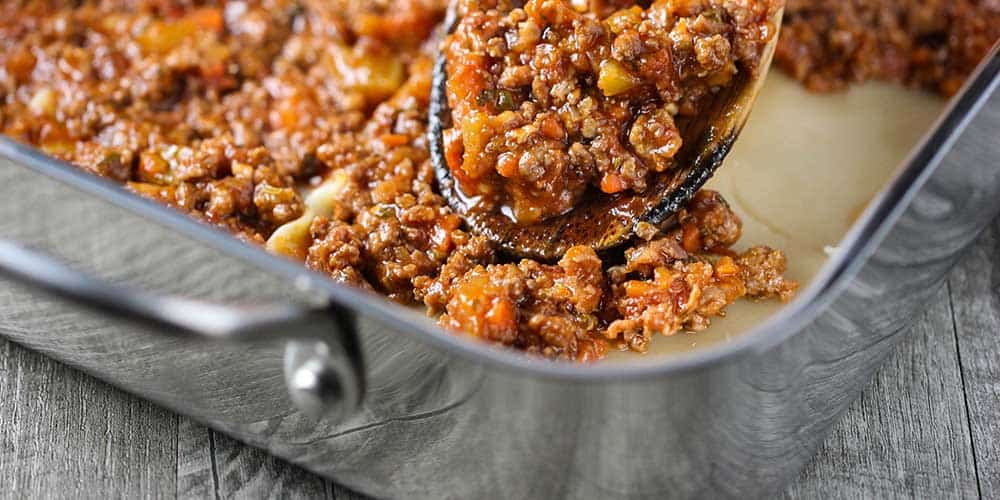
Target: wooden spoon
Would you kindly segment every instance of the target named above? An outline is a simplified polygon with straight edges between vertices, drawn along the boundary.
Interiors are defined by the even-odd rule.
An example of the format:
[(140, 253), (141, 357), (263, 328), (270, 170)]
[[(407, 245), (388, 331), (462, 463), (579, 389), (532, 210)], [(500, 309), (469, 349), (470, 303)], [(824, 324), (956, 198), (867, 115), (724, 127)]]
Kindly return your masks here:
[[(739, 71), (729, 86), (717, 93), (697, 117), (684, 123), (678, 122), (684, 143), (672, 168), (654, 177), (645, 191), (638, 193), (629, 191), (615, 194), (592, 194), (568, 212), (527, 225), (521, 225), (499, 212), (470, 211), (449, 169), (444, 155), (443, 132), (452, 125), (446, 87), (448, 76), (445, 55), (439, 55), (434, 68), (429, 115), (429, 143), (432, 162), (441, 193), (474, 231), (484, 235), (497, 244), (501, 250), (514, 256), (549, 261), (559, 260), (571, 246), (587, 245), (599, 252), (609, 250), (627, 242), (640, 222), (662, 227), (671, 224), (676, 211), (685, 205), (715, 172), (731, 149), (747, 119), (767, 73), (778, 39), (776, 32), (764, 48), (759, 64), (754, 71)], [(777, 9), (772, 26), (779, 27), (783, 9)], [(448, 28), (454, 28), (454, 15), (449, 15)]]

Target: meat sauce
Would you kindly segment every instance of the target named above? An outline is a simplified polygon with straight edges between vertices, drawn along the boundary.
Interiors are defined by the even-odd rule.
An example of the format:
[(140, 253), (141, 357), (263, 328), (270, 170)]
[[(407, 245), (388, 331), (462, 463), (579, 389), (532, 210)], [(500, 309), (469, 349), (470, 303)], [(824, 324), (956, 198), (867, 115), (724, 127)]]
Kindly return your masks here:
[(842, 90), (849, 84), (875, 79), (897, 82), (949, 96), (957, 92), (966, 78), (1000, 38), (1000, 1), (986, 0), (788, 0), (781, 37), (775, 56), (776, 64), (812, 90), (823, 92)]
[[(731, 250), (741, 233), (741, 221), (718, 193), (703, 190), (678, 215), (678, 224), (667, 228), (644, 227), (621, 254), (600, 256), (584, 246), (571, 249), (558, 262), (516, 261), (498, 253), (490, 241), (469, 232), (437, 192), (426, 139), (431, 59), (438, 42), (432, 34), (444, 17), (444, 0), (343, 1), (331, 0), (85, 0), (71, 4), (54, 0), (21, 0), (0, 5), (0, 127), (5, 134), (228, 231), (242, 239), (296, 259), (338, 281), (369, 289), (405, 304), (420, 305), (455, 332), (550, 358), (590, 361), (614, 349), (646, 350), (654, 335), (702, 330), (732, 302), (742, 299), (789, 299), (798, 285), (784, 277), (785, 254), (762, 245), (740, 253)], [(625, 4), (595, 1), (587, 6), (597, 12), (619, 12)], [(825, 58), (812, 58), (810, 73), (821, 73)], [(964, 75), (959, 67), (944, 74)], [(678, 0), (667, 4), (701, 5)]]
[(737, 72), (752, 72), (758, 66), (765, 43), (775, 36), (774, 18), (779, 1), (740, 0), (654, 1), (646, 9), (632, 2), (571, 2), (567, 0), (529, 0), (522, 5), (508, 0), (465, 0), (460, 3), (461, 22), (444, 45), (449, 76), (447, 90), (454, 126), (445, 131), (445, 153), (450, 171), (475, 211), (500, 211), (522, 225), (568, 212), (585, 196), (645, 190), (649, 176), (667, 171), (683, 142), (674, 118), (696, 116), (701, 102), (729, 84)]

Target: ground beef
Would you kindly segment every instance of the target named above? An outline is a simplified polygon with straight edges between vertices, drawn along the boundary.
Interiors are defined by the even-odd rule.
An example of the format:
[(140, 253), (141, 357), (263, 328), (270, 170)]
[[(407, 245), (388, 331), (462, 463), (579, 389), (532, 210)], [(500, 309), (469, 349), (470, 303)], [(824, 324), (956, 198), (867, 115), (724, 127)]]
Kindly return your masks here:
[(672, 335), (681, 330), (698, 331), (708, 327), (711, 317), (724, 315), (724, 308), (741, 297), (790, 299), (799, 285), (783, 277), (786, 267), (785, 254), (766, 247), (754, 247), (739, 256), (728, 247), (739, 238), (741, 223), (719, 194), (703, 189), (679, 214), (680, 225), (663, 236), (625, 250), (625, 264), (607, 269), (611, 290), (611, 297), (605, 317), (610, 320), (604, 336), (637, 351), (645, 351), (654, 333)]
[(613, 194), (628, 190), (644, 192), (650, 175), (668, 170), (683, 141), (674, 118), (697, 114), (700, 103), (732, 81), (735, 73), (755, 71), (766, 43), (775, 35), (774, 16), (780, 1), (738, 0), (654, 1), (645, 9), (630, 2), (583, 4), (566, 0), (465, 0), (460, 3), (461, 21), (445, 46), (449, 77), (447, 90), (454, 126), (445, 132), (445, 153), (450, 170), (474, 211), (501, 211), (523, 225), (567, 212), (592, 191)]
[[(164, 0), (87, 0), (80, 2), (31, 0), (4, 3), (0, 23), (0, 121), (3, 133), (123, 183), (136, 192), (170, 204), (237, 233), (248, 240), (263, 242), (276, 227), (301, 214), (301, 199), (291, 187), (324, 173), (329, 168), (318, 159), (317, 150), (336, 134), (364, 127), (371, 111), (402, 85), (420, 44), (443, 13), (443, 3), (406, 2), (406, 12), (370, 6), (363, 16), (354, 10), (309, 9), (296, 0), (200, 1)], [(354, 25), (377, 26), (382, 14), (413, 29), (404, 33), (352, 31)]]
[(483, 250), (484, 242), (476, 241), (472, 251), (461, 248), (453, 254), (436, 279), (426, 278), (416, 286), (432, 314), (441, 314), (440, 323), (447, 328), (550, 357), (589, 360), (601, 357), (610, 347), (645, 352), (654, 334), (672, 335), (682, 330), (695, 331), (707, 328), (712, 317), (725, 315), (725, 307), (741, 297), (790, 299), (799, 285), (783, 277), (786, 267), (784, 253), (765, 247), (754, 247), (739, 255), (728, 249), (739, 237), (741, 222), (718, 193), (704, 190), (679, 214), (680, 226), (625, 250), (625, 264), (609, 267), (588, 247), (572, 247), (555, 267), (526, 259), (516, 263), (495, 263), (495, 254)]
[[(117, 182), (136, 192), (175, 207), (298, 260), (336, 280), (381, 293), (401, 303), (422, 306), (447, 329), (544, 357), (587, 361), (601, 358), (609, 349), (645, 350), (653, 334), (702, 329), (738, 297), (788, 299), (796, 285), (784, 279), (784, 255), (761, 246), (738, 256), (729, 249), (740, 237), (740, 221), (717, 193), (703, 190), (677, 215), (678, 225), (666, 232), (646, 226), (619, 265), (585, 247), (572, 248), (557, 264), (509, 260), (482, 236), (470, 234), (436, 189), (426, 139), (431, 60), (426, 39), (442, 16), (443, 3), (412, 0), (361, 2), (267, 0), (212, 2), (177, 0), (86, 0), (72, 7), (56, 1), (32, 0), (0, 6), (0, 116), (4, 133)], [(593, 11), (617, 11), (624, 3), (593, 0)], [(300, 193), (326, 193), (317, 201)]]
[(1000, 37), (1000, 3), (996, 0), (788, 0), (775, 61), (785, 71), (803, 82), (809, 89), (824, 92), (843, 89), (847, 84), (872, 79), (886, 80), (923, 88), (946, 95), (952, 95)]
[(439, 322), (447, 328), (548, 357), (557, 357), (586, 361), (598, 359), (607, 351), (607, 343), (593, 334), (600, 324), (598, 316), (603, 297), (604, 277), (601, 261), (590, 247), (575, 247), (570, 249), (557, 265), (546, 265), (530, 260), (523, 260), (516, 264), (477, 265), (446, 286), (448, 298)]
[(317, 217), (312, 220), (310, 227), (310, 237), (312, 242), (307, 251), (307, 256), (305, 262), (308, 267), (326, 273), (334, 280), (368, 289), (372, 288), (360, 270), (363, 268), (364, 243), (357, 231), (348, 223), (337, 220), (330, 220), (324, 217)]

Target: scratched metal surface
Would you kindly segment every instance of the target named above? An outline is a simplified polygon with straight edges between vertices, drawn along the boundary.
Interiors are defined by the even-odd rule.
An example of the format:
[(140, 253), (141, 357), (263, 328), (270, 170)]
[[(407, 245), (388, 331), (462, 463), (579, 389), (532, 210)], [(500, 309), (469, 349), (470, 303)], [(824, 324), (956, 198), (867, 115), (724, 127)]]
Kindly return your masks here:
[[(965, 256), (892, 357), (828, 437), (817, 455), (785, 493), (787, 498), (994, 498), (1000, 495), (1000, 386), (1000, 220), (996, 221)], [(0, 341), (0, 480), (2, 497), (143, 497), (209, 498), (213, 497), (360, 498), (353, 492), (67, 367), (6, 341)]]

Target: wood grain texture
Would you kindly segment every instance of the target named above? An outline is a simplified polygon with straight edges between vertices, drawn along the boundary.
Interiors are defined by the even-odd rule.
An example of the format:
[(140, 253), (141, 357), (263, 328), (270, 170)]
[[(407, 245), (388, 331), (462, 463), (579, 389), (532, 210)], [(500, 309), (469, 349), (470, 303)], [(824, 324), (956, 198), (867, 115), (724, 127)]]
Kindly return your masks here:
[(111, 388), (95, 379), (4, 341), (0, 346), (0, 460), (0, 497), (19, 498), (41, 497), (94, 498), (124, 497), (129, 498), (174, 496), (176, 486), (175, 469), (177, 416), (152, 404)]
[(961, 361), (965, 400), (969, 414), (972, 439), (972, 448), (976, 461), (981, 495), (985, 498), (996, 498), (1000, 493), (1000, 424), (997, 419), (1000, 414), (1000, 325), (1000, 240), (1000, 219), (985, 232), (980, 241), (957, 267), (948, 280), (959, 355)]
[(219, 498), (249, 498), (266, 497), (325, 498), (331, 496), (329, 488), (324, 480), (301, 469), (288, 465), (279, 459), (273, 457), (260, 450), (248, 447), (230, 438), (213, 432), (210, 450), (214, 458), (217, 481), (216, 485)]
[(195, 423), (187, 418), (179, 417), (177, 433), (176, 472), (177, 479), (176, 498), (212, 498), (216, 496), (216, 471), (211, 450), (211, 443), (214, 431)]
[(943, 286), (933, 304), (902, 343), (897, 353), (880, 372), (875, 381), (853, 405), (801, 476), (786, 492), (787, 498), (973, 498), (978, 495), (966, 413), (947, 292)]
[[(785, 498), (872, 498), (913, 497), (934, 498), (992, 498), (1000, 494), (1000, 441), (996, 416), (1000, 411), (1000, 276), (1000, 224), (994, 223), (956, 270), (890, 362), (851, 409), (798, 480), (785, 491)], [(287, 498), (356, 499), (364, 498), (275, 458), (113, 388), (33, 352), (0, 340), (0, 486), (0, 498), (68, 497)]]

